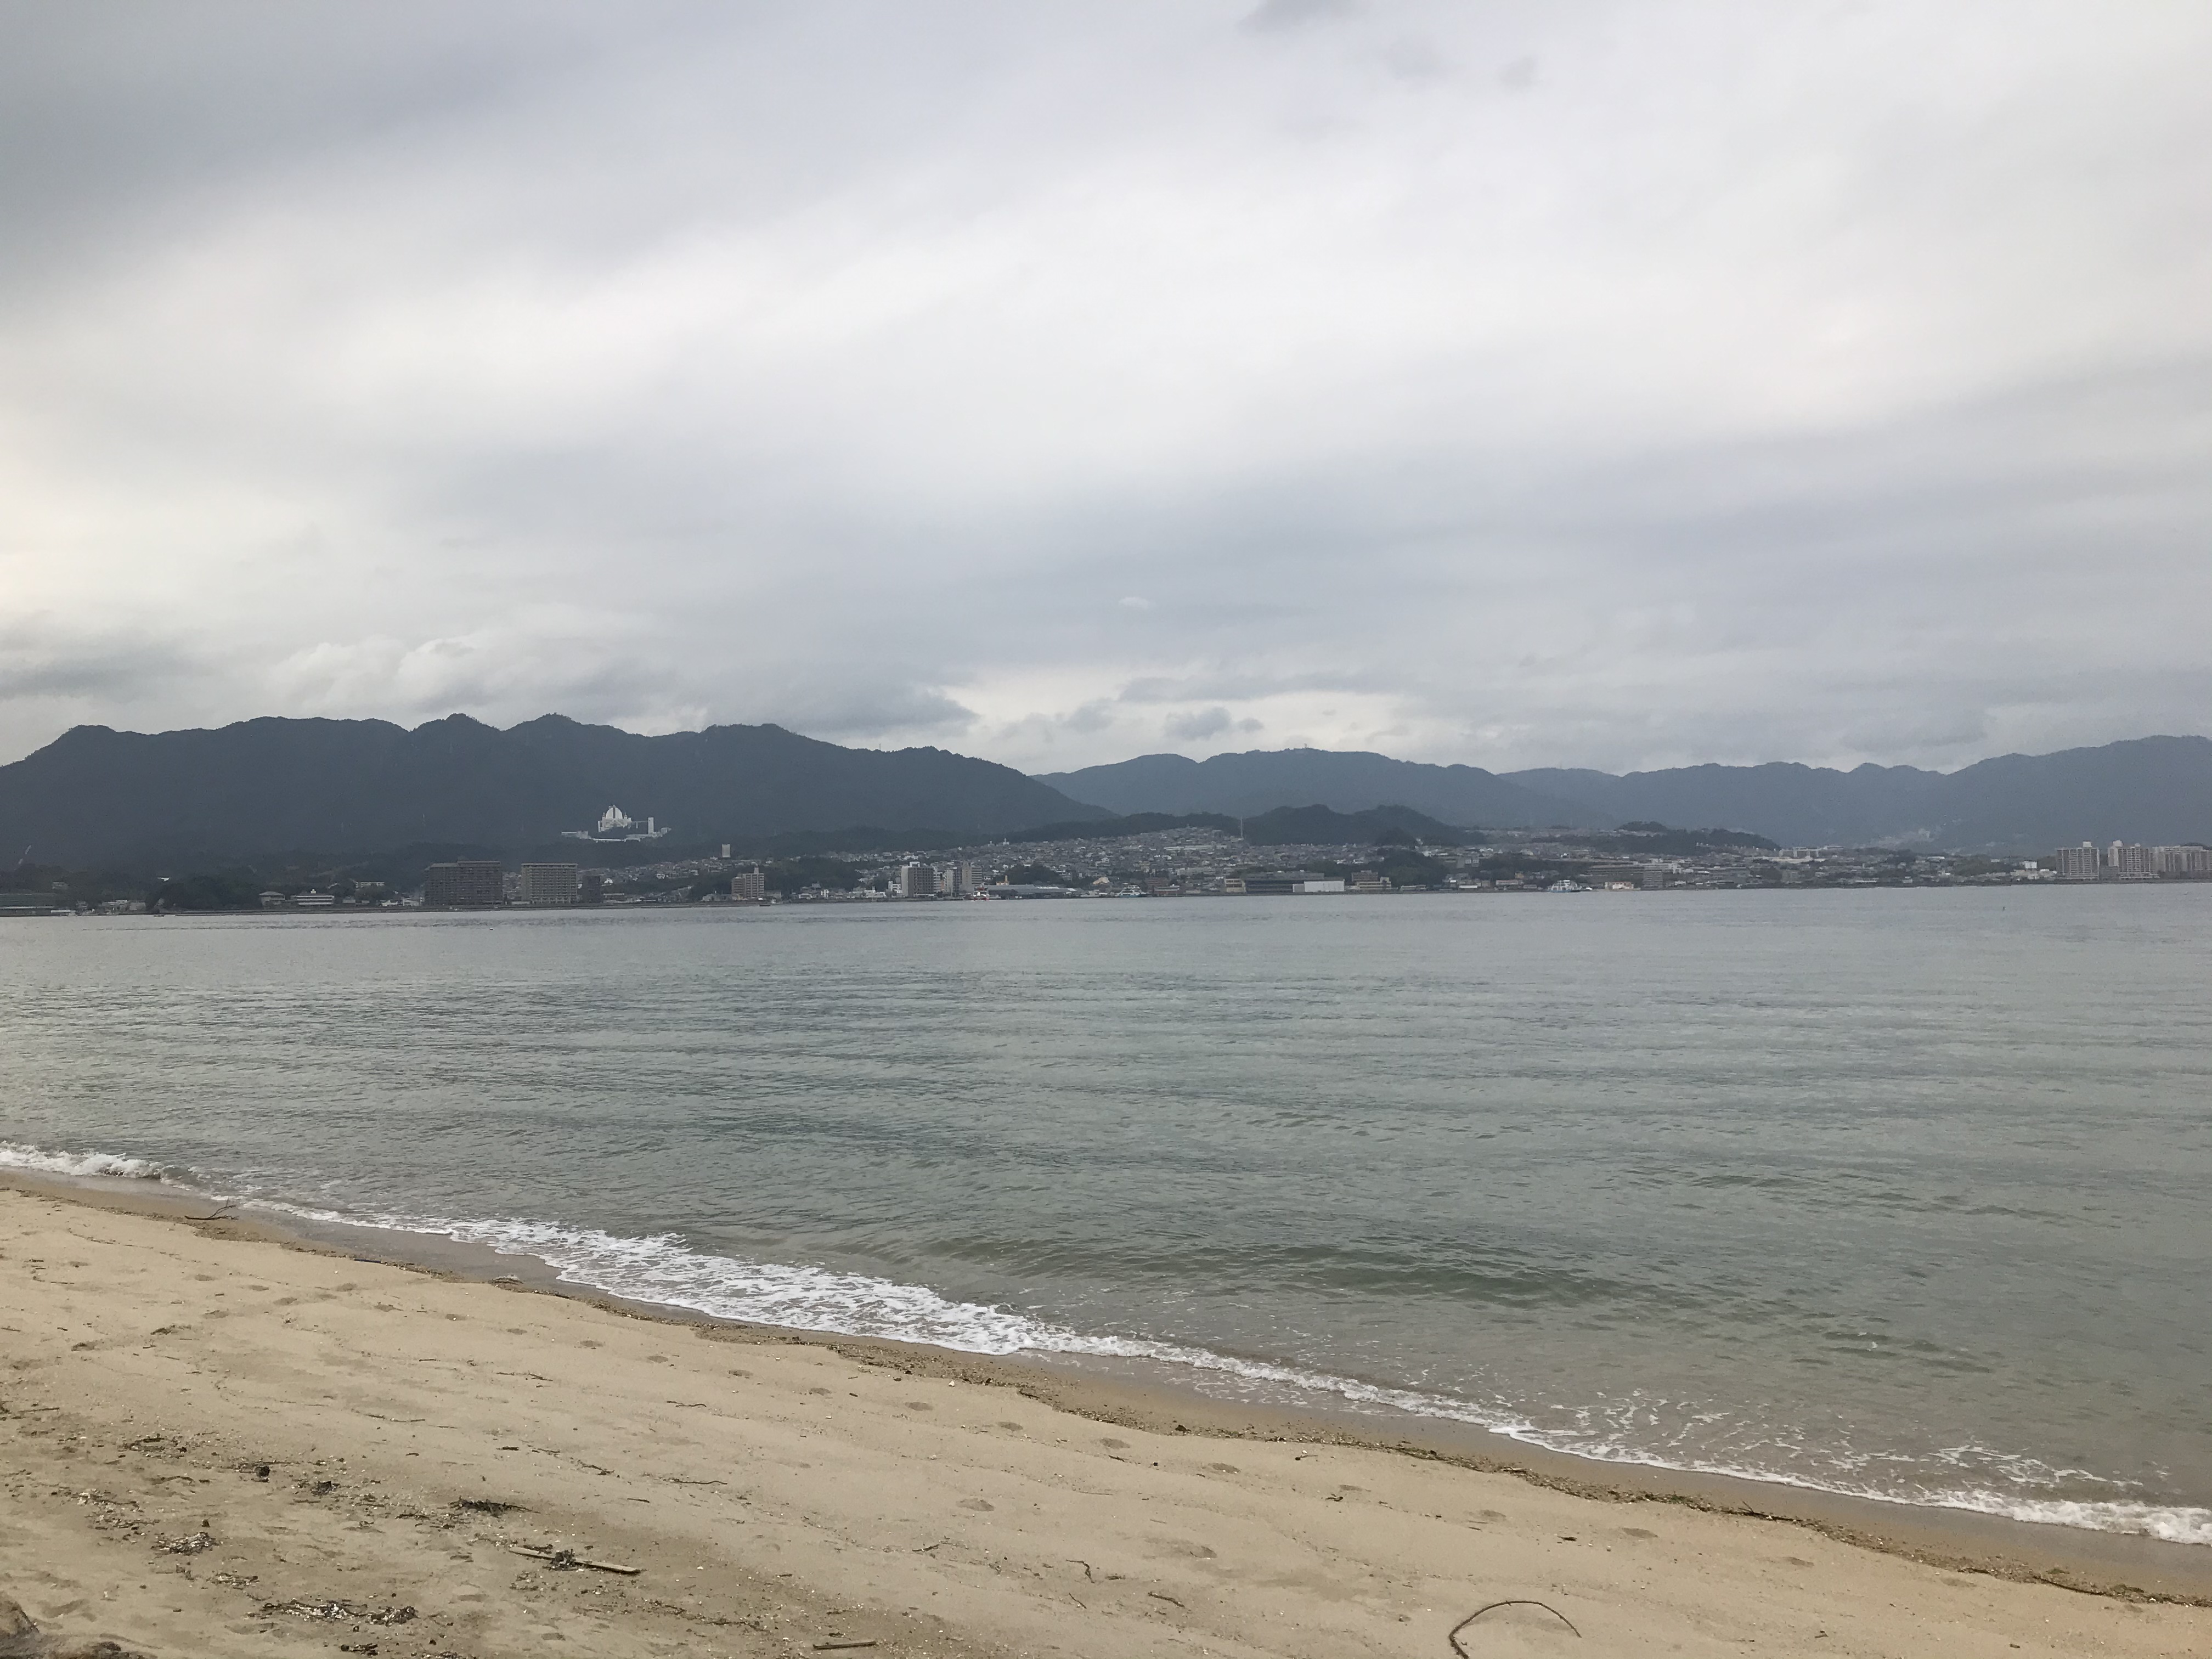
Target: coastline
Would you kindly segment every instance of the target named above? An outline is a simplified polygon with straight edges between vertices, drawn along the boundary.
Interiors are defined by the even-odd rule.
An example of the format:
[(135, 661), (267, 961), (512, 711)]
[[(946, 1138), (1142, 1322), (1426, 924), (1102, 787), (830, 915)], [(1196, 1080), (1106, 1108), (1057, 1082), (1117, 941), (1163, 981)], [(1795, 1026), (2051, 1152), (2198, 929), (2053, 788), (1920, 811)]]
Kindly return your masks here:
[(715, 1342), (823, 1352), (896, 1374), (1006, 1389), (1075, 1419), (1158, 1435), (1338, 1448), (1515, 1480), (1570, 1499), (1613, 1505), (1655, 1506), (1798, 1528), (1840, 1544), (1929, 1567), (2125, 1601), (2212, 1607), (2212, 1548), (2134, 1534), (2035, 1522), (1966, 1510), (1863, 1498), (1738, 1476), (1592, 1459), (1528, 1444), (1490, 1430), (1440, 1419), (1231, 1401), (1179, 1383), (1165, 1369), (1049, 1354), (988, 1355), (889, 1338), (825, 1333), (725, 1320), (684, 1307), (629, 1299), (561, 1278), (554, 1267), (533, 1258), (426, 1234), (353, 1224), (313, 1226), (260, 1212), (246, 1217), (210, 1196), (145, 1181), (0, 1168), (0, 1188), (182, 1225), (209, 1240), (268, 1243), (295, 1251), (376, 1263), (453, 1282), (549, 1296), (644, 1323), (692, 1328)]

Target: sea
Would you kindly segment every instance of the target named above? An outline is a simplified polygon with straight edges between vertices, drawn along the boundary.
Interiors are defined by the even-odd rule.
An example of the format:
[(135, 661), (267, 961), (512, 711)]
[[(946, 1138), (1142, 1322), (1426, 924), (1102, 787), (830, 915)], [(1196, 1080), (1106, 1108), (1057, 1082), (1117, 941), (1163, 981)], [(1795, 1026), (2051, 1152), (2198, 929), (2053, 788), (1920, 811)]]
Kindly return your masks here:
[(1232, 1399), (1477, 1425), (1553, 1451), (2203, 1545), (2212, 1528), (2212, 884), (2113, 887), (1091, 900), (24, 921), (0, 924), (0, 1163), (59, 1175), (137, 1176), (242, 1200), (304, 1225), (358, 1222), (538, 1257), (573, 1284), (731, 1318), (1150, 1372)]

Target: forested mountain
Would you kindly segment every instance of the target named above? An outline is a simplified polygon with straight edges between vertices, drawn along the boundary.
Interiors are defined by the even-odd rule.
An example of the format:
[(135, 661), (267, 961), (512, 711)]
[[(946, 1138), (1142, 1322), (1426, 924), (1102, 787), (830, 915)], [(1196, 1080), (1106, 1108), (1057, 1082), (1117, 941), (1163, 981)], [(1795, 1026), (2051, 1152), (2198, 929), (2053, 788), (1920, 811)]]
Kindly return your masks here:
[(1473, 766), (1412, 763), (1375, 753), (1302, 749), (1223, 754), (1201, 762), (1164, 753), (1040, 778), (1066, 793), (1118, 812), (1214, 812), (1247, 818), (1284, 806), (1323, 805), (1340, 812), (1358, 812), (1384, 805), (1406, 806), (1448, 824), (1523, 827), (1589, 822), (1589, 806), (1545, 794)]
[(1301, 750), (1223, 755), (1201, 762), (1162, 754), (1042, 778), (1069, 794), (1123, 812), (1207, 811), (1250, 816), (1279, 805), (1318, 803), (1346, 813), (1401, 803), (1449, 823), (1511, 828), (1559, 823), (1604, 828), (1638, 819), (1749, 830), (1787, 845), (1869, 844), (1893, 842), (1942, 848), (2037, 851), (2086, 839), (2166, 842), (2212, 840), (2212, 738), (2154, 736), (2040, 756), (2002, 756), (1946, 775), (1910, 767), (1862, 766), (1847, 771), (1781, 763), (1754, 766), (1704, 765), (1617, 775), (1588, 769), (1540, 769), (1496, 775), (1476, 768), (1407, 763), (1376, 754)]
[(370, 851), (421, 842), (454, 842), (515, 850), (545, 846), (563, 830), (589, 827), (610, 805), (674, 828), (673, 842), (691, 843), (855, 824), (996, 833), (1103, 814), (1009, 768), (932, 748), (884, 751), (843, 748), (770, 726), (726, 726), (651, 738), (550, 714), (503, 731), (459, 714), (412, 729), (376, 720), (259, 719), (216, 729), (144, 734), (82, 726), (0, 772), (0, 850), (12, 864), (26, 847), (34, 861), (80, 864), (152, 857), (205, 861), (293, 848)]

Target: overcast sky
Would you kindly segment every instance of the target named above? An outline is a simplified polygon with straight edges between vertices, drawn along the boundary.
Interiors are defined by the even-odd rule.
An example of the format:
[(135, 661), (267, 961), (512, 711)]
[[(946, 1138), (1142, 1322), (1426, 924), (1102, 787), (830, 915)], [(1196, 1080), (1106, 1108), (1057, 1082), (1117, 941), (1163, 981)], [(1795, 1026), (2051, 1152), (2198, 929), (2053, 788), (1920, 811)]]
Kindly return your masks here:
[(765, 720), (848, 744), (933, 743), (1044, 771), (1152, 752), (1322, 744), (1491, 766), (1870, 760), (1938, 765), (2212, 724), (2212, 8), (2193, 0), (1797, 4), (1349, 0), (690, 3), (0, 2), (0, 760), (86, 721), (154, 730), (270, 714), (519, 720), (551, 709), (645, 731)]

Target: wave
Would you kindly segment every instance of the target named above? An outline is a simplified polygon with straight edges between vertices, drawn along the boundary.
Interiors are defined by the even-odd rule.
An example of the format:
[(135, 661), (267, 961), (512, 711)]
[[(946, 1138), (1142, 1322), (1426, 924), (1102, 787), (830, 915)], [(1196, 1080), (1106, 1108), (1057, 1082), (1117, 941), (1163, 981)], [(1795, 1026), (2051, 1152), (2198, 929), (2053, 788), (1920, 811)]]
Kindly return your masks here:
[[(1085, 1333), (1006, 1310), (950, 1299), (923, 1286), (810, 1267), (746, 1261), (696, 1251), (674, 1235), (632, 1238), (588, 1228), (512, 1219), (471, 1220), (344, 1214), (263, 1202), (304, 1220), (434, 1236), (540, 1261), (573, 1284), (630, 1300), (687, 1310), (717, 1318), (813, 1333), (892, 1339), (989, 1356), (1030, 1354), (1135, 1360), (1194, 1372), (1200, 1378), (1283, 1401), (1330, 1398), (1356, 1408), (1467, 1424), (1531, 1446), (1598, 1462), (1722, 1476), (1906, 1506), (1946, 1508), (2022, 1521), (2212, 1547), (2212, 1508), (2041, 1497), (1970, 1487), (1886, 1488), (1876, 1482), (1821, 1479), (1696, 1457), (1667, 1457), (1601, 1436), (1546, 1429), (1506, 1407), (1151, 1339)], [(2002, 1463), (2028, 1485), (2090, 1476), (1973, 1449), (1953, 1449), (1949, 1462), (1970, 1449), (1985, 1464)]]
[(158, 1181), (163, 1177), (161, 1167), (147, 1160), (106, 1152), (74, 1153), (49, 1152), (17, 1143), (0, 1142), (0, 1168), (22, 1169), (40, 1173), (77, 1177), (105, 1176)]
[[(674, 1234), (633, 1238), (586, 1227), (515, 1219), (456, 1219), (395, 1213), (364, 1214), (299, 1206), (249, 1191), (237, 1200), (308, 1224), (372, 1229), (449, 1240), (541, 1261), (577, 1287), (731, 1321), (813, 1333), (890, 1339), (989, 1356), (1030, 1354), (1136, 1361), (1183, 1370), (1206, 1394), (1228, 1390), (1284, 1404), (1329, 1399), (1357, 1410), (1462, 1423), (1532, 1446), (1591, 1461), (1721, 1476), (1907, 1506), (1937, 1507), (2033, 1522), (2212, 1547), (2212, 1508), (2040, 1496), (2027, 1492), (1812, 1476), (1691, 1456), (1665, 1456), (1585, 1422), (1580, 1431), (1543, 1427), (1510, 1407), (1146, 1338), (1087, 1333), (999, 1307), (954, 1300), (921, 1285), (805, 1266), (745, 1261), (695, 1250)], [(145, 1159), (102, 1152), (57, 1152), (0, 1141), (0, 1165), (61, 1176), (163, 1179), (162, 1168)], [(1973, 1448), (1953, 1448), (1937, 1461), (2000, 1468), (2028, 1487), (2092, 1477)]]

